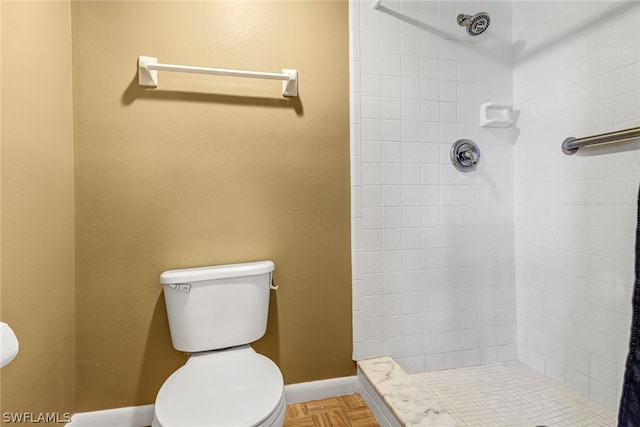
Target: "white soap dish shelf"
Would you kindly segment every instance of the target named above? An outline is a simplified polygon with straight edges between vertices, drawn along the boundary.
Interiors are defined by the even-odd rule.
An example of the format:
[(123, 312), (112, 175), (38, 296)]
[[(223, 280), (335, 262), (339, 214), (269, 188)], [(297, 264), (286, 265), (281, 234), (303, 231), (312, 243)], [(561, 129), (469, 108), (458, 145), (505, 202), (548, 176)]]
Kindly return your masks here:
[(513, 122), (512, 115), (513, 111), (513, 107), (511, 104), (495, 102), (488, 102), (480, 105), (480, 124), (482, 127), (507, 128), (511, 126)]

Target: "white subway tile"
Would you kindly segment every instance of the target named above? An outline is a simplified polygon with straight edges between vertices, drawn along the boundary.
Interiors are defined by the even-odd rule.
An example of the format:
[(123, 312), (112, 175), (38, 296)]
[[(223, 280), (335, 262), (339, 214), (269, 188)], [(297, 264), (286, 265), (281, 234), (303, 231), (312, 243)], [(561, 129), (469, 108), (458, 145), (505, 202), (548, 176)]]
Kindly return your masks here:
[(400, 54), (400, 49), (401, 41), (399, 32), (389, 31), (382, 31), (380, 39), (381, 43), (380, 48), (382, 53)]
[(420, 99), (421, 91), (421, 83), (419, 78), (413, 77), (401, 77), (401, 94), (402, 98), (415, 99)]
[(418, 31), (403, 31), (401, 35), (401, 52), (403, 55), (414, 56), (420, 56), (420, 37)]
[(380, 81), (380, 95), (384, 97), (393, 98), (401, 98), (401, 77), (396, 76), (383, 75), (379, 77)]
[(402, 119), (402, 113), (401, 100), (397, 98), (386, 98), (381, 98), (381, 118), (386, 119), (395, 119), (399, 120)]
[(402, 144), (399, 142), (388, 141), (384, 141), (381, 146), (381, 158), (385, 165), (388, 165), (402, 162)]
[(398, 207), (383, 207), (383, 228), (402, 228), (402, 208)]
[(452, 81), (446, 81), (440, 80), (438, 87), (438, 100), (443, 101), (455, 102), (457, 99), (457, 84)]
[(380, 56), (380, 64), (379, 73), (383, 75), (394, 76), (401, 76), (401, 56), (397, 54), (386, 53), (382, 53)]
[[(360, 93), (363, 95), (376, 96), (380, 96), (381, 92), (381, 79), (379, 75), (371, 74), (366, 74), (356, 73), (354, 70), (354, 75), (359, 76), (360, 86)], [(360, 63), (358, 63), (358, 67), (360, 67)]]
[(379, 241), (381, 249), (388, 250), (397, 250), (402, 249), (402, 229), (386, 229), (380, 232), (380, 241)]

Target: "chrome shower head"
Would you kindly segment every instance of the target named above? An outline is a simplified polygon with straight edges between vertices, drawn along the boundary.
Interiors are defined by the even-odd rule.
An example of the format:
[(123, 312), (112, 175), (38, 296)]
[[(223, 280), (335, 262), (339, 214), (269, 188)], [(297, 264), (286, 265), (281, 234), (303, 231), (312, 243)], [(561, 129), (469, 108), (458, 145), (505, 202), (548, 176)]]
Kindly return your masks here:
[(460, 14), (457, 17), (457, 21), (460, 26), (466, 26), (467, 33), (471, 36), (477, 36), (481, 34), (489, 27), (490, 23), (490, 17), (488, 13), (485, 12), (481, 12), (474, 15), (470, 15)]

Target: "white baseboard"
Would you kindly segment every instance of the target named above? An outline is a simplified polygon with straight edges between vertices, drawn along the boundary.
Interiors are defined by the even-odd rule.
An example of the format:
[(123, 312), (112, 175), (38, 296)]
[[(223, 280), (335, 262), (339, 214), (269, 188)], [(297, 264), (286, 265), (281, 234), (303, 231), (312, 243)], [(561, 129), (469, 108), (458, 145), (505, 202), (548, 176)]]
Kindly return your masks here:
[[(153, 404), (119, 408), (74, 414), (70, 423), (66, 424), (67, 427), (139, 427), (150, 426), (153, 420), (154, 408)], [(294, 403), (354, 393), (358, 391), (358, 380), (357, 376), (353, 376), (286, 385), (285, 390), (287, 403)]]
[(285, 385), (285, 391), (287, 404), (320, 399), (337, 396), (356, 393), (358, 390), (358, 379), (356, 375), (349, 377), (342, 377), (295, 384)]
[(150, 426), (152, 422), (154, 411), (154, 404), (147, 405), (127, 407), (87, 412), (74, 414), (71, 419), (71, 422), (66, 424), (67, 427), (139, 427)]

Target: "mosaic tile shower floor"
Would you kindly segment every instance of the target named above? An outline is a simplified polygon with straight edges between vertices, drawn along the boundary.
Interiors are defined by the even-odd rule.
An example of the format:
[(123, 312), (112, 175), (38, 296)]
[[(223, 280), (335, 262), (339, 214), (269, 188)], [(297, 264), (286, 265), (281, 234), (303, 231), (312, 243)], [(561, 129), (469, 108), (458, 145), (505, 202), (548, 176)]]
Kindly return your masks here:
[(519, 362), (511, 362), (498, 364), (410, 375), (414, 382), (426, 393), (428, 398), (441, 404), (458, 426), (479, 427), (524, 427), (547, 426), (553, 427), (606, 426), (617, 426), (617, 417), (614, 412)]

